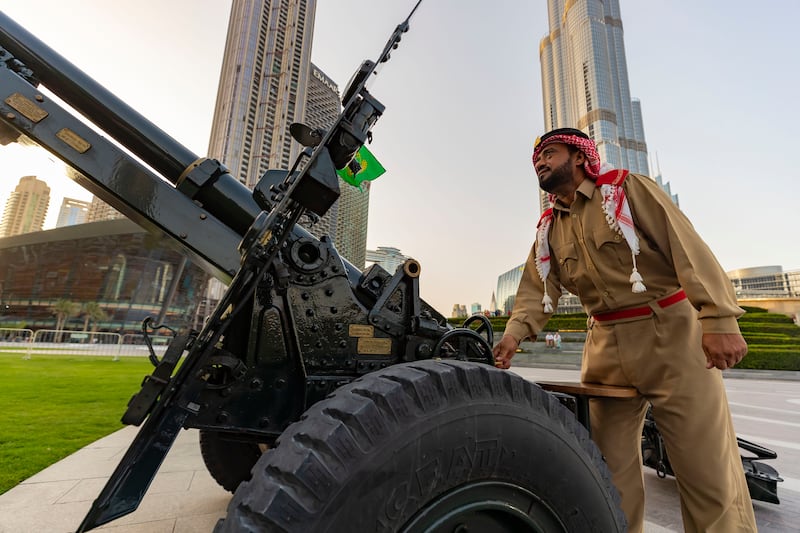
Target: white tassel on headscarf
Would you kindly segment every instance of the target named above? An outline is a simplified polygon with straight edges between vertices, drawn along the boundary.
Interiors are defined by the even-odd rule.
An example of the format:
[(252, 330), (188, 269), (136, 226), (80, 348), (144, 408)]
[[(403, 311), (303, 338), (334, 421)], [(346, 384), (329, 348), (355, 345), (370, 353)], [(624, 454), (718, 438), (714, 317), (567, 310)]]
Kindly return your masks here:
[(544, 312), (547, 313), (553, 313), (553, 303), (551, 297), (547, 293), (547, 289), (545, 284), (544, 292), (544, 296), (542, 300)]
[(639, 293), (646, 292), (646, 286), (644, 285), (642, 276), (639, 273), (636, 267), (635, 256), (636, 255), (632, 254), (634, 265), (631, 276), (630, 276), (629, 280), (632, 285), (632, 293)]
[(647, 290), (642, 277), (637, 268), (636, 257), (640, 251), (638, 237), (636, 233), (629, 205), (623, 188), (618, 185), (604, 184), (600, 186), (603, 199), (602, 207), (610, 228), (614, 231), (623, 236), (631, 251), (633, 264), (633, 268), (629, 280), (632, 285), (632, 293), (641, 293)]
[(552, 313), (554, 310), (552, 298), (548, 295), (547, 288), (547, 280), (550, 270), (550, 255), (548, 237), (549, 230), (553, 220), (552, 207), (543, 213), (537, 226), (537, 247), (535, 259), (536, 267), (539, 276), (543, 283), (544, 291), (544, 295), (542, 300), (543, 308), (545, 313)]

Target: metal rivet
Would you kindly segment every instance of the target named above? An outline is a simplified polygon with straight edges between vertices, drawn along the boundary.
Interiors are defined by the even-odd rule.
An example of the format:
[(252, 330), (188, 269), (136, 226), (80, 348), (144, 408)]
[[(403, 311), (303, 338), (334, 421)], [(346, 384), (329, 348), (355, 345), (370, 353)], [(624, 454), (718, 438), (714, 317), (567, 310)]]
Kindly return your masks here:
[(38, 102), (42, 102), (44, 101), (44, 97), (42, 95), (38, 94), (35, 97), (35, 98)]
[(205, 213), (201, 213), (199, 217), (202, 221), (203, 220), (207, 219), (207, 215)]
[(14, 114), (10, 112), (6, 114), (6, 118), (9, 120), (14, 120), (16, 118)]

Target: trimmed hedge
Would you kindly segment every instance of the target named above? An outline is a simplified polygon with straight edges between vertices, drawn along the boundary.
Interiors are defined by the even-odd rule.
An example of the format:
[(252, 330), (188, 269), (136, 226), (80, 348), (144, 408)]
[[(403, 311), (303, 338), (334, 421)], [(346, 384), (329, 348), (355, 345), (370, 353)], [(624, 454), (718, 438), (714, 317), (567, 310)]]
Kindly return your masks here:
[(772, 347), (774, 346), (753, 345), (749, 347), (748, 355), (741, 362), (736, 365), (736, 368), (743, 369), (782, 370), (791, 371), (800, 371), (800, 349), (788, 350)]
[(764, 322), (749, 322), (743, 318), (739, 320), (739, 327), (742, 332), (764, 333), (777, 334), (782, 334), (795, 337), (800, 337), (800, 328), (793, 324), (784, 324)]
[(769, 323), (791, 325), (795, 325), (792, 319), (786, 315), (767, 313), (759, 313), (755, 314), (746, 314), (741, 318), (751, 323)]

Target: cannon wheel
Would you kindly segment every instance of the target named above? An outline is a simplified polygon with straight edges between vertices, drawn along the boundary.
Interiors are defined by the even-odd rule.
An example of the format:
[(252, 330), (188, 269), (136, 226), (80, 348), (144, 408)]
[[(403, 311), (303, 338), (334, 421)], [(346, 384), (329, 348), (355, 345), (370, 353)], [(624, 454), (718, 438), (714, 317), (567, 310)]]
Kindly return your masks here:
[(378, 532), (467, 531), (517, 532), (625, 531), (625, 519), (619, 507), (619, 498), (597, 448), (572, 414), (551, 395), (513, 373), (477, 363), (427, 360), (388, 367), (348, 384), (313, 406), (278, 438), (277, 446), (263, 455), (254, 468), (252, 480), (242, 483), (229, 504), (227, 517), (216, 525), (216, 533), (249, 531), (326, 532), (374, 531)]
[(268, 445), (238, 440), (232, 437), (228, 437), (223, 433), (211, 430), (200, 430), (199, 441), (201, 454), (207, 469), (215, 481), (226, 490), (233, 493), (241, 482), (249, 480), (251, 476), (251, 470), (261, 456), (269, 447)]

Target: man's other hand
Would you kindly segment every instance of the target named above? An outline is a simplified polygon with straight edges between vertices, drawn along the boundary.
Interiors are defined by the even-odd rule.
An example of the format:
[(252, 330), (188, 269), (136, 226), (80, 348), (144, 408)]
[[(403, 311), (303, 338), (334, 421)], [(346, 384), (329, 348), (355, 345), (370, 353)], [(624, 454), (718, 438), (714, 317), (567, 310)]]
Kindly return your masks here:
[(493, 351), (496, 367), (504, 369), (508, 369), (511, 365), (511, 361), (519, 345), (515, 338), (510, 335), (503, 335), (500, 341), (494, 346)]
[(747, 345), (744, 339), (740, 334), (704, 333), (702, 337), (702, 346), (707, 359), (707, 363), (706, 368), (710, 369), (715, 367), (722, 370), (734, 367), (747, 354)]

